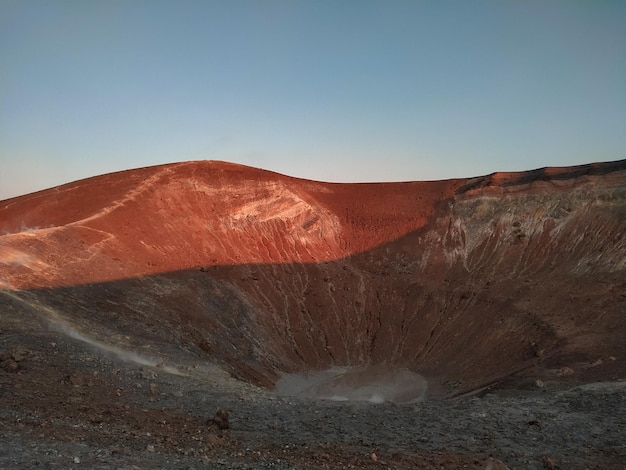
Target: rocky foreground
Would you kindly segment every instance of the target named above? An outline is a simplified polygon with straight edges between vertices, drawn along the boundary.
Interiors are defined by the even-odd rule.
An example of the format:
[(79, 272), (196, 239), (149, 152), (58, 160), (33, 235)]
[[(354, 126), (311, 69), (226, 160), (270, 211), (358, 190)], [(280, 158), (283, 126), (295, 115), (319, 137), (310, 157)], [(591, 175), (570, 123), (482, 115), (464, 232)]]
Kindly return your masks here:
[[(613, 381), (576, 386), (531, 384), (522, 389), (488, 389), (469, 397), (404, 404), (330, 401), (281, 396), (236, 380), (200, 358), (182, 354), (164, 358), (157, 344), (145, 344), (141, 352), (132, 353), (119, 348), (109, 352), (54, 330), (38, 320), (35, 311), (20, 312), (19, 318), (5, 311), (0, 321), (2, 361), (0, 376), (0, 468), (59, 468), (132, 469), (234, 468), (319, 469), (352, 468), (499, 469), (512, 468), (623, 469), (626, 455), (623, 437), (626, 430), (626, 381)], [(229, 417), (226, 427), (214, 417), (219, 410), (225, 410)]]

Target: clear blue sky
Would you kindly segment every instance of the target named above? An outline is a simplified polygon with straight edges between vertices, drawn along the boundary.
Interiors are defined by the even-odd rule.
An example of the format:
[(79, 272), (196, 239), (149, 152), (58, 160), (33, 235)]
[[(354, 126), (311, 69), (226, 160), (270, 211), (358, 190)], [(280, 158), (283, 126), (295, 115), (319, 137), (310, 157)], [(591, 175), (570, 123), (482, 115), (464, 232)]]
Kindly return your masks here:
[(384, 181), (441, 179), (626, 158), (626, 1), (579, 0), (324, 0), (308, 1), (286, 0), (1, 0), (0, 9), (0, 200), (86, 177), (117, 170), (184, 160), (219, 159), (260, 167), (300, 177), (330, 181)]

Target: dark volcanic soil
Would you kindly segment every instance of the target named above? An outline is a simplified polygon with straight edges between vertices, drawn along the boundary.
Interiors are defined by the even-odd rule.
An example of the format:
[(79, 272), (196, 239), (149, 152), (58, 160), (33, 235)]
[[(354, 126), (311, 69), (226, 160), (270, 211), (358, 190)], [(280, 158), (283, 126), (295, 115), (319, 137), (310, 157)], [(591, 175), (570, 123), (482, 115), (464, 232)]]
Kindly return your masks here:
[[(88, 179), (0, 203), (0, 468), (598, 468), (624, 468), (626, 419), (626, 161), (446, 181), (372, 184), (330, 184), (307, 181), (220, 162), (196, 162), (141, 169)], [(333, 368), (365, 368), (383, 382), (363, 396), (380, 402), (379, 390), (426, 378), (426, 401), (403, 403), (342, 402), (276, 395), (271, 388), (285, 374)], [(219, 408), (229, 412), (229, 427), (223, 430), (213, 418)], [(351, 374), (335, 379), (332, 387), (364, 383)]]
[[(622, 469), (626, 458), (623, 436), (626, 429), (626, 381), (616, 381), (577, 386), (550, 385), (539, 388), (535, 383), (521, 390), (486, 390), (472, 397), (400, 405), (339, 402), (283, 397), (233, 379), (214, 366), (190, 354), (163, 355), (157, 344), (145, 343), (139, 355), (124, 355), (122, 348), (109, 353), (50, 329), (32, 310), (2, 316), (2, 334), (0, 346), (4, 360), (0, 378), (2, 397), (0, 408), (0, 467), (5, 468), (96, 468), (100, 469), (171, 468), (446, 468), (497, 469), (512, 468), (569, 468)], [(229, 412), (230, 428), (222, 430), (209, 422), (219, 408)], [(17, 371), (5, 365), (11, 356), (17, 363)], [(135, 362), (153, 363), (156, 357), (164, 362), (153, 367)]]

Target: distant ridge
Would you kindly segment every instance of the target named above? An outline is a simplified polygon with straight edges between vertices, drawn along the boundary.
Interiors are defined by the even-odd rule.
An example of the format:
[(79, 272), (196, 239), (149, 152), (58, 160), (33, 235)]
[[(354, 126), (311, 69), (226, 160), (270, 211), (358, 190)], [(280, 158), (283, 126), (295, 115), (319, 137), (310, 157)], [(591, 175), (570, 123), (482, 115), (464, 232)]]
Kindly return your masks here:
[(463, 193), (475, 189), (493, 186), (501, 186), (505, 187), (510, 186), (526, 185), (540, 181), (544, 182), (576, 179), (586, 176), (601, 176), (626, 170), (626, 159), (617, 161), (592, 163), (568, 167), (545, 167), (533, 170), (520, 172), (497, 172), (486, 176), (469, 179), (468, 183), (460, 188), (458, 193)]

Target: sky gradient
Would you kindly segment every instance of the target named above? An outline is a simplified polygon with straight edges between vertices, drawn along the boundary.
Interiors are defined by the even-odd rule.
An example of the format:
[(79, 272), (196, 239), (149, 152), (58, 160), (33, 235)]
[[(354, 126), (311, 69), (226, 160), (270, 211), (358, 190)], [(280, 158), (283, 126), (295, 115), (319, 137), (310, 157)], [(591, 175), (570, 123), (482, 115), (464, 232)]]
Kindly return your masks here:
[(176, 161), (214, 159), (246, 164), (304, 178), (336, 182), (427, 180), (477, 176), (493, 172), (528, 170), (545, 166), (564, 166), (626, 158), (626, 1), (580, 0), (325, 0), (197, 0), (1, 0), (0, 5), (0, 200), (107, 172)]

